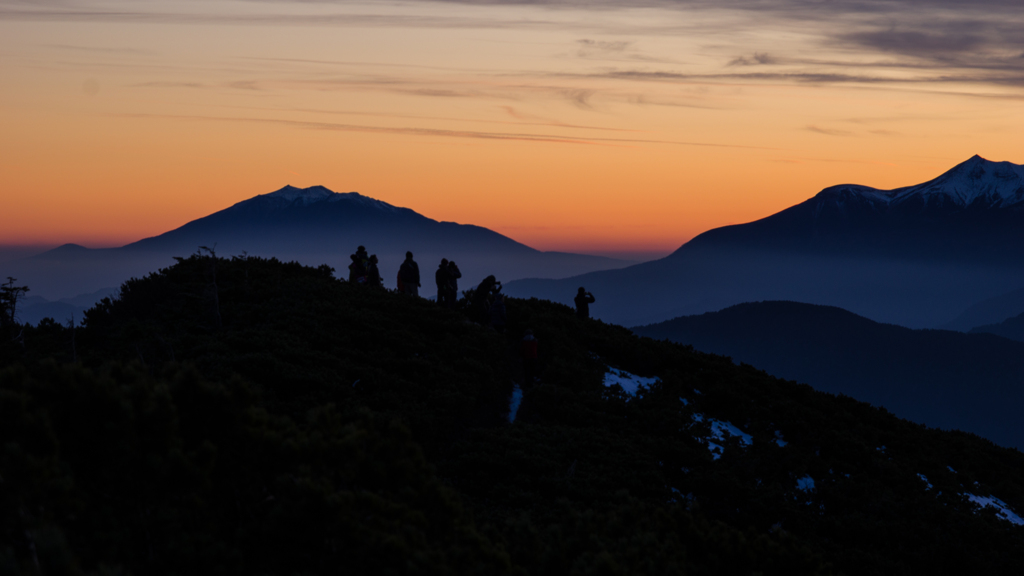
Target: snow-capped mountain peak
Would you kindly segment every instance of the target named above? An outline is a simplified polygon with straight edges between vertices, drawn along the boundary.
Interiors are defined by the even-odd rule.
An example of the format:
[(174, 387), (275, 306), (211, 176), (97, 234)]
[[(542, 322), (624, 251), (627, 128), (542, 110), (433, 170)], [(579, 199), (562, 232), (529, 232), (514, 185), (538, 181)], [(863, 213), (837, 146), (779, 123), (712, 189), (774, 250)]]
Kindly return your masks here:
[(926, 203), (950, 201), (959, 206), (966, 207), (980, 201), (992, 207), (1003, 207), (1017, 204), (1024, 201), (1024, 167), (1010, 162), (993, 162), (976, 155), (933, 180), (919, 185), (890, 191), (891, 202), (899, 203), (914, 197), (922, 198)]
[(299, 188), (287, 185), (282, 188), (274, 192), (267, 194), (265, 197), (283, 200), (289, 202), (299, 201), (304, 205), (328, 199), (337, 194), (323, 186), (313, 186), (306, 188)]
[(274, 200), (282, 206), (307, 206), (321, 202), (344, 202), (384, 211), (396, 211), (400, 209), (385, 202), (362, 195), (356, 192), (342, 193), (337, 193), (323, 186), (314, 186), (302, 188), (288, 185), (274, 192), (256, 197)]
[(914, 211), (931, 207), (961, 209), (971, 206), (986, 208), (1003, 208), (1020, 205), (1024, 206), (1024, 166), (1006, 162), (993, 162), (976, 155), (934, 179), (921, 184), (890, 190), (880, 190), (866, 186), (847, 184), (827, 188), (814, 198), (815, 218), (827, 211), (837, 209), (844, 211), (853, 206), (876, 213), (881, 213), (896, 209), (910, 209)]

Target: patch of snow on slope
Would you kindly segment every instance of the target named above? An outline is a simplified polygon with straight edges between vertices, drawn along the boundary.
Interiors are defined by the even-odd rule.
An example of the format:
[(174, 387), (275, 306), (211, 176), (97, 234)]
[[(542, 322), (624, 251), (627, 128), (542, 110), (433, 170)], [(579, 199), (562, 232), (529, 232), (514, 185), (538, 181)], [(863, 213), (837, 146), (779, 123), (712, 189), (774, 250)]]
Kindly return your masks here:
[(611, 387), (617, 384), (622, 388), (624, 392), (630, 396), (635, 396), (640, 388), (648, 388), (660, 379), (656, 377), (647, 378), (635, 375), (622, 370), (618, 370), (608, 367), (603, 383), (605, 387)]
[(337, 193), (323, 186), (313, 186), (306, 188), (299, 188), (289, 185), (263, 196), (289, 204), (296, 204), (302, 206), (307, 206), (324, 201), (332, 203), (341, 202), (347, 202), (354, 205), (360, 205), (383, 211), (396, 212), (400, 209), (385, 202), (371, 198), (355, 192)]
[(815, 491), (815, 483), (812, 477), (808, 475), (801, 478), (797, 479), (797, 489), (809, 493)]
[(996, 509), (996, 516), (1007, 521), (1019, 526), (1024, 526), (1024, 518), (1022, 518), (1014, 512), (1001, 500), (992, 496), (983, 497), (968, 493), (967, 492), (966, 497), (981, 508), (991, 507)]
[[(750, 446), (752, 443), (752, 436), (744, 432), (730, 422), (707, 418), (711, 431), (711, 437), (702, 440), (707, 442), (708, 448), (711, 453), (714, 460), (720, 459), (724, 447), (721, 443), (725, 442), (727, 437), (736, 437), (742, 446)], [(691, 416), (696, 423), (705, 422), (705, 417), (701, 414), (695, 413)]]
[(515, 383), (510, 400), (508, 418), (510, 423), (514, 422), (523, 397), (523, 392), (519, 385)]
[(925, 489), (930, 490), (934, 487), (933, 486), (928, 480), (926, 476), (918, 472), (917, 476), (926, 484), (927, 488)]
[(784, 440), (782, 435), (780, 431), (775, 431), (775, 441), (777, 445), (781, 447), (784, 447), (789, 443)]
[(967, 206), (979, 199), (985, 199), (997, 206), (1005, 206), (1015, 204), (1024, 200), (1024, 167), (1008, 162), (992, 162), (975, 156), (934, 180), (919, 185), (892, 191), (893, 201), (898, 202), (914, 197), (929, 199), (939, 197), (947, 197), (959, 206)]

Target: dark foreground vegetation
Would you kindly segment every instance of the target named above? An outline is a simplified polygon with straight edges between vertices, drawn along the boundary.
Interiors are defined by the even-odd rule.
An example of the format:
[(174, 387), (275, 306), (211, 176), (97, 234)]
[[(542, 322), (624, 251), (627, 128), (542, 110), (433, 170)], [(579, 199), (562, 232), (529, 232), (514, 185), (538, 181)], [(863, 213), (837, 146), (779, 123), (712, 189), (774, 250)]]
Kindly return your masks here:
[[(848, 398), (828, 395), (677, 344), (637, 338), (624, 328), (577, 318), (569, 308), (545, 301), (508, 300), (508, 331), (503, 335), (425, 300), (354, 286), (334, 279), (331, 270), (250, 258), (228, 260), (193, 256), (164, 271), (124, 284), (120, 297), (88, 311), (84, 327), (4, 325), (0, 361), (0, 574), (813, 574), (1017, 574), (1024, 563), (1024, 529), (970, 502), (966, 495), (993, 496), (1024, 512), (1024, 456), (973, 436), (929, 430)], [(542, 383), (527, 390), (513, 425), (508, 422), (509, 395), (523, 374), (516, 347), (528, 327), (540, 341)], [(662, 380), (634, 396), (602, 384), (608, 367)], [(708, 441), (717, 422), (730, 422), (752, 436), (749, 444), (736, 437)], [(708, 442), (721, 444), (716, 459)]]

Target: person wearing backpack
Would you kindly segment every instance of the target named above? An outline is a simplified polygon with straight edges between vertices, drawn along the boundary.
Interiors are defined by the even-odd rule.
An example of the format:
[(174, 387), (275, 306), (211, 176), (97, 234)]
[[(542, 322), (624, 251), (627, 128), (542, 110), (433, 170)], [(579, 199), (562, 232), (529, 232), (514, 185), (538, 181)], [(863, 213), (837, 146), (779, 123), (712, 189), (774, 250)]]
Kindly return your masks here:
[(378, 266), (378, 259), (376, 255), (372, 255), (369, 259), (369, 264), (368, 264), (366, 277), (367, 279), (367, 283), (370, 287), (379, 288), (383, 286), (381, 277)]
[(454, 309), (457, 305), (458, 301), (458, 281), (462, 276), (461, 272), (454, 261), (449, 261), (448, 266), (448, 273), (449, 283), (448, 290), (449, 294), (448, 299), (449, 307)]
[(362, 284), (366, 282), (366, 268), (363, 263), (358, 257), (357, 254), (352, 254), (350, 257), (352, 261), (348, 267), (349, 271), (349, 283)]
[(421, 285), (418, 264), (414, 261), (412, 251), (407, 251), (405, 260), (400, 267), (399, 272), (399, 283), (401, 291), (412, 296), (418, 296), (418, 289)]
[(442, 258), (439, 266), (435, 273), (435, 280), (437, 288), (437, 303), (443, 307), (450, 307), (449, 298), (450, 285), (449, 264), (447, 258)]

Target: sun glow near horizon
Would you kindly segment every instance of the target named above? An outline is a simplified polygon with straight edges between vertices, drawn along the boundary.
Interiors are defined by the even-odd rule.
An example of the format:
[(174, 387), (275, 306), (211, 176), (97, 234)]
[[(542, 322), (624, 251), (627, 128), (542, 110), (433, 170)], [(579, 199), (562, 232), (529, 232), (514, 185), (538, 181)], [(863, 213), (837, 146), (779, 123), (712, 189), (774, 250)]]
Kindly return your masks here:
[[(585, 252), (668, 252), (709, 228), (763, 218), (841, 182), (889, 188), (925, 182), (976, 153), (990, 159), (1018, 161), (1022, 84), (1014, 79), (1024, 41), (1000, 31), (1023, 20), (1006, 2), (984, 0), (979, 7), (912, 15), (894, 2), (879, 2), (874, 14), (836, 6), (795, 16), (748, 1), (719, 6), (652, 2), (642, 9), (615, 5), (410, 2), (126, 2), (122, 0), (24, 3), (0, 0), (0, 119), (0, 171), (4, 176), (0, 244), (118, 245), (157, 234), (286, 184), (354, 191), (439, 219), (488, 227), (538, 249)], [(956, 32), (957, 17), (975, 22), (977, 38)]]

